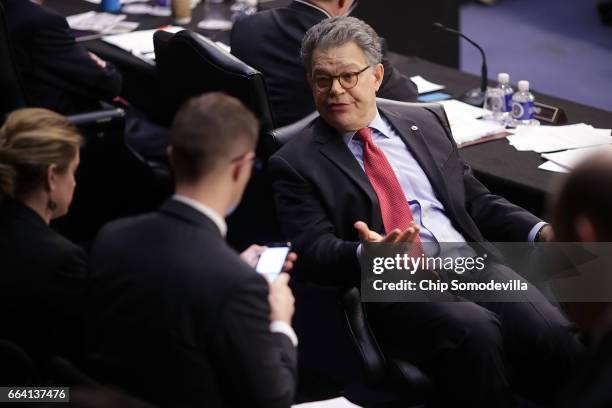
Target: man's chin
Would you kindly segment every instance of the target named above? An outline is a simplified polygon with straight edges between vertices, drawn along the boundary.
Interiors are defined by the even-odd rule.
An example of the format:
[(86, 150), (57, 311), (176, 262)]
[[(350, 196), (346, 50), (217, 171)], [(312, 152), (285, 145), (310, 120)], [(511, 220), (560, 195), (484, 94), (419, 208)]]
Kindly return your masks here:
[(353, 130), (353, 128), (350, 124), (349, 115), (344, 114), (332, 113), (327, 112), (326, 114), (321, 115), (326, 122), (331, 126), (338, 130), (338, 131), (342, 133), (347, 132)]

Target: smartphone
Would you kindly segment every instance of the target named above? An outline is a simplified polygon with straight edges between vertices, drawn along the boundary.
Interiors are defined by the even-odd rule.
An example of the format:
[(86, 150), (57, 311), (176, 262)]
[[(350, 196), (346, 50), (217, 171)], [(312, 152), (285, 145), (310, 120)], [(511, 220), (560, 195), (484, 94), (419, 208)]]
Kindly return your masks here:
[(256, 266), (256, 271), (261, 274), (270, 282), (274, 281), (283, 270), (283, 266), (290, 250), (290, 245), (289, 247), (286, 242), (281, 244), (267, 244), (267, 249), (262, 253)]

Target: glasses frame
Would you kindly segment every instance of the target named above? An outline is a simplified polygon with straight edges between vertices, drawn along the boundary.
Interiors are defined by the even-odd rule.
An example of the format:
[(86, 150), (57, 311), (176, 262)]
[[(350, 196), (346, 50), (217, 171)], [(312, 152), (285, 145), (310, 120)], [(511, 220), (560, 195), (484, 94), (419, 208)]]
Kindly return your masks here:
[[(337, 75), (329, 75), (323, 76), (327, 79), (331, 79), (329, 86), (325, 87), (321, 87), (317, 82), (316, 76), (313, 76), (313, 82), (316, 88), (320, 92), (328, 92), (333, 86), (335, 80), (338, 80), (338, 82), (343, 89), (348, 90), (353, 88), (357, 86), (360, 74), (361, 74), (371, 67), (371, 65), (368, 65), (359, 71), (349, 72), (344, 72)], [(349, 86), (345, 86), (341, 78), (345, 75), (351, 75), (355, 77), (355, 83)]]

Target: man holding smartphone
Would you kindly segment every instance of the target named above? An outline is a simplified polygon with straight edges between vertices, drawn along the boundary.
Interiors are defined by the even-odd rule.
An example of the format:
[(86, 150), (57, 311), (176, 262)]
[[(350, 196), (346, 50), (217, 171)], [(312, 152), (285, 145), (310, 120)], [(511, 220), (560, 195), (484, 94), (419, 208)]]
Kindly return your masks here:
[[(240, 256), (227, 245), (224, 239), (227, 227), (223, 218), (240, 202), (245, 187), (250, 177), (259, 126), (256, 119), (238, 100), (218, 92), (191, 99), (178, 112), (173, 122), (168, 154), (176, 179), (176, 193), (156, 212), (113, 222), (104, 227), (97, 238), (92, 253), (92, 283), (89, 297), (96, 320), (91, 327), (92, 350), (89, 362), (96, 378), (118, 385), (127, 391), (160, 406), (243, 407), (290, 407), (296, 388), (297, 339), (291, 327), (294, 305), (288, 274), (283, 273), (270, 284), (253, 269), (263, 248), (254, 245)], [(288, 254), (284, 270), (291, 268), (296, 254)]]

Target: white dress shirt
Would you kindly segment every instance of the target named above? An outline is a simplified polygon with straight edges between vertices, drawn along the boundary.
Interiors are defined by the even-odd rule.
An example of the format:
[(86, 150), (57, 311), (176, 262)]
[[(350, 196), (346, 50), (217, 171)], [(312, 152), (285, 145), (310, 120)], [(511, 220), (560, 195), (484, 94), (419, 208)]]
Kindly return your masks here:
[[(456, 230), (447, 216), (444, 207), (437, 197), (427, 176), (406, 145), (390, 123), (380, 115), (377, 109), (376, 115), (368, 126), (372, 129), (372, 142), (384, 152), (401, 186), (412, 212), (414, 220), (420, 228), (419, 234), (422, 242), (441, 242), (464, 243), (465, 239), (460, 232)], [(354, 138), (355, 132), (343, 133), (343, 139), (346, 144), (364, 170), (363, 153), (363, 143), (359, 140)], [(533, 241), (537, 233), (546, 223), (540, 222), (533, 227), (526, 238), (529, 241)]]

